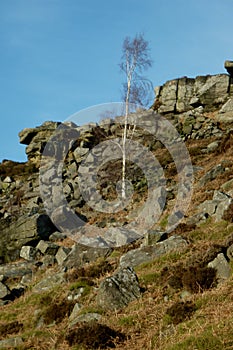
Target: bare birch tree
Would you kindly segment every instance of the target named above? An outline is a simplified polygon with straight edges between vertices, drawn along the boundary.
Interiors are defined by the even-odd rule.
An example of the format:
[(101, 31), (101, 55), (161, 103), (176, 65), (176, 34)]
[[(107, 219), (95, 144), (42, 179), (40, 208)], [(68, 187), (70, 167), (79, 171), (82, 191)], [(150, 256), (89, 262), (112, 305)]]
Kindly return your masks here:
[(124, 126), (122, 137), (122, 198), (125, 199), (126, 197), (126, 145), (128, 125), (129, 108), (130, 104), (138, 105), (143, 106), (147, 105), (149, 101), (148, 97), (150, 93), (152, 86), (151, 82), (142, 75), (144, 71), (148, 69), (152, 65), (152, 61), (150, 57), (150, 53), (149, 44), (144, 38), (143, 34), (137, 34), (133, 39), (127, 36), (124, 40), (122, 48), (122, 54), (121, 61), (119, 66), (121, 71), (125, 77), (125, 81), (123, 84), (123, 100), (125, 103)]

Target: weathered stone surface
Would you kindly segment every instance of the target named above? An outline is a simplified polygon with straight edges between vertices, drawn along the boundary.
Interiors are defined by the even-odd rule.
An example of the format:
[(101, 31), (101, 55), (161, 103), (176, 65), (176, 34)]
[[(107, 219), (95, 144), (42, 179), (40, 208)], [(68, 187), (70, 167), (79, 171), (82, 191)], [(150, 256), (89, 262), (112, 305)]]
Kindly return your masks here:
[(61, 247), (60, 247), (57, 252), (55, 256), (56, 262), (57, 260), (58, 265), (62, 265), (66, 259), (71, 250), (71, 248)]
[(59, 248), (59, 246), (54, 243), (42, 240), (40, 240), (36, 247), (36, 249), (37, 249), (43, 254), (51, 255), (55, 256)]
[(43, 279), (37, 284), (33, 287), (33, 292), (39, 293), (53, 289), (55, 286), (59, 285), (63, 286), (62, 285), (65, 281), (64, 274), (63, 272), (61, 273), (56, 273), (47, 277)]
[(233, 244), (229, 246), (227, 250), (227, 257), (230, 258), (228, 259), (232, 261), (233, 259)]
[(0, 299), (6, 298), (10, 293), (10, 291), (6, 285), (1, 282), (0, 283)]
[(159, 113), (164, 113), (173, 112), (175, 109), (176, 104), (177, 92), (178, 80), (173, 80), (166, 82), (163, 86), (161, 91), (160, 92), (159, 100), (161, 104), (161, 105), (158, 110)]
[(214, 105), (218, 105), (225, 102), (228, 97), (228, 93), (229, 79), (228, 75), (224, 74), (220, 74), (216, 75), (211, 75), (206, 77), (206, 80), (204, 84), (200, 88), (199, 85), (196, 89), (196, 93), (197, 101), (194, 103), (196, 104), (198, 103), (205, 106), (209, 108), (213, 108)]
[(17, 221), (13, 222), (8, 225), (6, 221), (2, 224), (5, 224), (1, 227), (0, 244), (0, 255), (3, 261), (14, 260), (19, 258), (20, 250), (24, 245), (28, 245), (33, 242), (39, 241), (39, 239), (48, 239), (49, 235), (56, 230), (54, 226), (48, 216), (44, 214), (36, 214), (32, 216), (26, 214), (19, 217)]
[(123, 228), (124, 227), (113, 227), (109, 228), (103, 238), (105, 238), (104, 239), (110, 247), (118, 247), (123, 246), (132, 242), (136, 240), (141, 238), (141, 234), (140, 236), (136, 231)]
[(100, 257), (105, 257), (109, 255), (112, 251), (112, 249), (108, 248), (102, 248), (85, 246), (80, 244), (76, 243), (72, 248), (71, 252), (69, 253), (67, 257), (64, 261), (63, 266), (69, 268), (75, 267), (79, 267), (86, 263), (95, 261)]
[(223, 217), (225, 212), (229, 207), (233, 201), (232, 197), (220, 191), (215, 190), (217, 191), (214, 191), (213, 199), (211, 200), (207, 200), (200, 204), (197, 209), (198, 213), (207, 214), (207, 217), (211, 216), (215, 218), (215, 221), (219, 221), (223, 220)]
[(135, 249), (131, 250), (122, 256), (120, 260), (120, 266), (125, 267), (130, 266), (134, 267), (139, 265), (153, 260), (173, 250), (178, 250), (186, 247), (187, 246), (187, 242), (181, 237), (176, 235), (173, 235), (167, 239), (152, 246), (142, 247)]
[(222, 123), (228, 124), (233, 122), (233, 98), (229, 98), (219, 111), (218, 116), (217, 114), (216, 120)]
[(35, 260), (38, 255), (38, 250), (35, 248), (31, 246), (23, 246), (20, 251), (20, 257), (28, 261), (32, 261)]
[(150, 246), (155, 244), (167, 238), (167, 233), (162, 231), (156, 230), (151, 230), (147, 232), (144, 237), (143, 242), (141, 246)]
[(225, 212), (229, 207), (233, 201), (232, 197), (231, 197), (226, 194), (219, 191), (215, 191), (214, 193), (213, 200), (218, 200), (219, 202), (219, 203), (216, 210), (215, 216), (215, 220), (217, 221), (221, 221), (223, 218)]
[(126, 306), (132, 301), (140, 297), (141, 294), (137, 276), (134, 271), (131, 267), (121, 269), (116, 273), (112, 276), (105, 279), (100, 285), (97, 295), (96, 300), (99, 305), (104, 308), (112, 310), (118, 309), (122, 308)]
[(26, 149), (26, 153), (29, 159), (31, 159), (35, 161), (39, 159), (49, 138), (54, 132), (60, 124), (61, 123), (55, 122), (46, 122), (41, 125), (41, 126), (34, 128), (30, 128), (22, 130), (19, 134), (20, 142), (20, 143), (28, 145)]
[(223, 253), (221, 253), (217, 255), (217, 256), (213, 261), (209, 262), (208, 267), (211, 267), (216, 269), (216, 275), (218, 283), (219, 284), (220, 284), (226, 280), (231, 276), (231, 270), (229, 265)]
[(211, 142), (211, 143), (207, 145), (207, 152), (212, 152), (216, 151), (219, 146), (219, 142), (217, 141), (213, 141), (215, 142)]
[(178, 88), (176, 106), (176, 111), (180, 113), (187, 111), (193, 108), (192, 107), (190, 104), (190, 101), (193, 95), (195, 80), (195, 79), (185, 77), (178, 79)]
[(29, 145), (31, 142), (34, 136), (37, 134), (38, 130), (39, 129), (31, 128), (27, 128), (23, 129), (23, 130), (19, 132), (19, 140), (20, 138), (19, 142), (22, 144)]
[(162, 86), (156, 89), (157, 93), (155, 106), (158, 106), (158, 113), (165, 113), (172, 112), (178, 113), (182, 113), (202, 105), (206, 110), (210, 110), (217, 106), (225, 103), (229, 96), (228, 97), (229, 76), (226, 74), (218, 74), (216, 75), (198, 76), (194, 79), (192, 79), (185, 77), (169, 81)]
[(223, 173), (224, 173), (225, 170), (222, 164), (218, 164), (215, 166), (206, 173), (199, 181), (199, 185), (200, 187), (205, 186), (208, 182), (213, 180), (218, 176)]
[(204, 214), (209, 214), (205, 217), (212, 216), (216, 213), (216, 211), (217, 207), (219, 203), (219, 201), (215, 200), (206, 200), (198, 206), (198, 212)]
[(11, 338), (3, 340), (0, 341), (0, 349), (16, 348), (17, 347), (21, 346), (23, 343), (23, 339), (20, 337), (13, 337), (15, 338)]
[(4, 279), (10, 278), (14, 278), (21, 277), (25, 275), (31, 275), (35, 268), (34, 264), (30, 262), (19, 262), (15, 263), (0, 265), (0, 275), (4, 275)]
[(100, 321), (101, 319), (101, 315), (97, 313), (87, 313), (78, 316), (72, 320), (69, 320), (69, 327), (71, 328), (78, 324), (79, 323), (85, 322)]
[(49, 236), (49, 241), (54, 242), (61, 241), (65, 239), (66, 237), (67, 239), (67, 235), (58, 231), (57, 231), (53, 233)]
[(221, 186), (221, 190), (225, 193), (232, 197), (233, 197), (233, 179), (230, 180), (226, 182), (222, 185)]
[(227, 71), (230, 75), (232, 78), (233, 76), (233, 61), (227, 60), (226, 60), (224, 64), (224, 66)]

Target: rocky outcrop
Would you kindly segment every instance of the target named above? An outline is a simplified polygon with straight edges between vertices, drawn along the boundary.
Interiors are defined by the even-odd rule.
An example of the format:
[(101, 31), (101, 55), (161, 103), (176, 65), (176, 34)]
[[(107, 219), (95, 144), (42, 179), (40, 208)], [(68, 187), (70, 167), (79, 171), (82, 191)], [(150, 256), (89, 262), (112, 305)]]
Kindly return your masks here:
[(19, 133), (20, 143), (28, 146), (26, 148), (26, 153), (28, 157), (29, 160), (33, 160), (34, 162), (39, 161), (42, 153), (47, 142), (49, 138), (54, 132), (60, 124), (59, 122), (49, 122), (49, 121), (44, 123), (40, 126), (35, 128), (27, 128), (23, 130)]
[(3, 262), (9, 260), (7, 261), (12, 261), (18, 258), (21, 250), (22, 246), (27, 245), (35, 245), (42, 239), (48, 239), (50, 234), (56, 230), (50, 219), (47, 215), (43, 214), (36, 214), (32, 216), (28, 215), (24, 215), (18, 218), (18, 220), (7, 220), (0, 222), (1, 233), (0, 238), (0, 258)]
[(159, 113), (183, 113), (201, 106), (203, 107), (204, 111), (208, 111), (212, 110), (220, 105), (224, 104), (228, 98), (229, 76), (224, 74), (200, 76), (194, 78), (189, 78), (185, 77), (169, 81), (162, 86), (155, 89), (156, 95), (156, 100), (155, 104), (159, 106), (157, 109)]
[(228, 124), (232, 125), (233, 121), (232, 113), (233, 107), (232, 97), (233, 83), (232, 78), (226, 74), (219, 74), (215, 75), (199, 76), (195, 78), (190, 78), (184, 77), (166, 82), (164, 85), (155, 88), (156, 98), (153, 107), (156, 111), (172, 120), (184, 136), (194, 138), (204, 138), (212, 136), (221, 136), (221, 131), (226, 129)]

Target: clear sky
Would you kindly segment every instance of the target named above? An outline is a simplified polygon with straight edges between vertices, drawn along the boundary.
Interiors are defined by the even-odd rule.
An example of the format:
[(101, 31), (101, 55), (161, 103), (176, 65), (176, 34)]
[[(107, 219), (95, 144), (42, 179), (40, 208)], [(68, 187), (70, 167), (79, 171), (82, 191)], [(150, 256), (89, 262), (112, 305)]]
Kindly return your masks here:
[[(19, 144), (18, 132), (26, 127), (35, 127), (48, 120), (63, 121), (76, 112), (96, 104), (120, 101), (120, 90), (123, 77), (120, 73), (118, 64), (120, 60), (122, 43), (125, 37), (143, 32), (150, 45), (153, 67), (148, 71), (147, 76), (155, 86), (164, 84), (167, 80), (184, 76), (194, 77), (198, 75), (215, 74), (225, 72), (223, 65), (226, 59), (233, 59), (233, 0), (96, 0), (0, 0), (0, 116), (1, 120), (0, 137), (0, 160), (6, 159), (26, 161), (25, 146)], [(80, 120), (81, 125), (91, 120)]]

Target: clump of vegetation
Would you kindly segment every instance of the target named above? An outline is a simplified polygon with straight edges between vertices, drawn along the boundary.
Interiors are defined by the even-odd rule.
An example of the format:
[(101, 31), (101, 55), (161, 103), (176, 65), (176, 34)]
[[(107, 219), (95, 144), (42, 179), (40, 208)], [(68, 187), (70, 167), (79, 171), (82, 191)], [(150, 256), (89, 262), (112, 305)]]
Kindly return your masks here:
[(65, 300), (61, 300), (63, 301), (52, 302), (42, 311), (41, 316), (43, 316), (43, 319), (45, 324), (58, 323), (62, 321), (65, 317), (70, 315), (72, 311), (74, 306), (74, 302), (73, 301)]
[(5, 160), (1, 163), (0, 164), (0, 172), (1, 176), (8, 176), (12, 177), (20, 175), (30, 175), (38, 171), (38, 169), (34, 163), (30, 162), (21, 163), (12, 161), (10, 160)]
[(213, 268), (204, 266), (192, 266), (185, 268), (182, 266), (180, 266), (175, 268), (173, 273), (168, 280), (169, 285), (175, 289), (185, 289), (190, 292), (195, 293), (202, 292), (209, 289), (213, 288), (216, 284), (216, 270)]
[(186, 320), (190, 319), (196, 309), (195, 305), (190, 301), (185, 301), (187, 302), (177, 302), (175, 303), (170, 307), (166, 310), (166, 314), (171, 322), (169, 323), (177, 324)]
[(194, 350), (192, 349), (201, 350), (219, 350), (226, 349), (223, 344), (218, 337), (214, 335), (210, 332), (205, 332), (207, 333), (199, 336), (190, 336), (182, 342), (176, 344), (168, 347), (165, 349), (170, 350)]
[(90, 322), (83, 324), (77, 328), (69, 330), (66, 336), (66, 340), (70, 346), (77, 345), (81, 345), (83, 348), (88, 350), (93, 349), (100, 349), (115, 348), (115, 344), (123, 341), (127, 338), (124, 334), (111, 328), (106, 325), (101, 324), (96, 322)]
[(18, 322), (19, 321), (15, 321), (5, 324), (0, 324), (0, 339), (4, 339), (7, 335), (13, 334), (17, 334), (18, 332), (22, 330), (23, 326), (23, 324)]
[(223, 217), (224, 220), (231, 222), (233, 222), (233, 203), (231, 203), (228, 208), (229, 209), (225, 210)]
[(232, 147), (233, 147), (233, 132), (231, 129), (223, 138), (220, 145), (216, 151), (216, 152), (220, 153), (224, 153), (229, 149)]
[(78, 268), (74, 268), (70, 270), (69, 269), (65, 275), (65, 276), (68, 282), (72, 282), (76, 281), (81, 278), (91, 279), (94, 278), (98, 278), (113, 270), (113, 265), (111, 265), (108, 261), (104, 259), (101, 259), (94, 264), (93, 264), (83, 267)]

